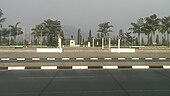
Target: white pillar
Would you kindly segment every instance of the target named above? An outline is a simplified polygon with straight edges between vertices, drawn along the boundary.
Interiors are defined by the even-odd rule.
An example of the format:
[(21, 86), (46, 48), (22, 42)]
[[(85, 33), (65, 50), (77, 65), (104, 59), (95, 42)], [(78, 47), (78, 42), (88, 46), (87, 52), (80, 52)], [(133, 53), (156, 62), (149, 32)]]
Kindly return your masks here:
[(120, 37), (118, 40), (118, 49), (120, 49)]
[(61, 38), (58, 38), (58, 46), (61, 50)]
[(93, 48), (94, 46), (94, 38), (93, 40)]
[(109, 37), (109, 50), (111, 46), (111, 39)]
[(104, 49), (104, 38), (102, 38), (102, 49)]

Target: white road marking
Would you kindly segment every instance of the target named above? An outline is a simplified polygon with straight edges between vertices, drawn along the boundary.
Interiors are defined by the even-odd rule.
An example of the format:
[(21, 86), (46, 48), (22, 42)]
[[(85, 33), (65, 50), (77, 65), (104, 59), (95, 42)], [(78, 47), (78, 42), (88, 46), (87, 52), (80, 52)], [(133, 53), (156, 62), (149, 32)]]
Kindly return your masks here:
[(149, 66), (132, 66), (133, 69), (149, 69)]
[(84, 60), (84, 58), (76, 58), (76, 60)]
[(60, 77), (59, 76), (55, 77), (20, 77), (20, 79), (52, 79), (50, 78), (57, 79), (63, 79), (66, 78), (64, 79), (71, 78), (94, 78), (94, 76), (64, 76)]
[(103, 69), (118, 69), (118, 66), (103, 66)]
[(139, 58), (132, 58), (132, 60), (139, 60)]
[(43, 70), (48, 69), (57, 69), (57, 66), (41, 66), (41, 69), (45, 69)]
[(10, 58), (1, 58), (2, 61), (6, 61), (10, 60)]
[(40, 58), (32, 58), (32, 60), (40, 60)]
[(118, 60), (126, 60), (126, 58), (118, 58)]
[(70, 58), (62, 58), (62, 60), (70, 60)]
[(19, 66), (17, 67), (8, 67), (8, 70), (25, 70), (25, 66)]
[(90, 60), (98, 60), (98, 58), (90, 58)]
[(55, 60), (55, 58), (47, 58), (47, 60), (51, 60), (49, 61), (54, 60)]
[(166, 58), (157, 58), (160, 60), (166, 60)]
[(88, 66), (72, 66), (72, 69), (88, 69)]
[(18, 61), (24, 61), (26, 59), (24, 58), (17, 58)]
[(164, 65), (163, 68), (166, 69), (170, 69), (170, 66), (166, 65)]
[(112, 60), (112, 58), (104, 58), (104, 60)]
[(152, 60), (154, 58), (145, 58), (145, 60)]

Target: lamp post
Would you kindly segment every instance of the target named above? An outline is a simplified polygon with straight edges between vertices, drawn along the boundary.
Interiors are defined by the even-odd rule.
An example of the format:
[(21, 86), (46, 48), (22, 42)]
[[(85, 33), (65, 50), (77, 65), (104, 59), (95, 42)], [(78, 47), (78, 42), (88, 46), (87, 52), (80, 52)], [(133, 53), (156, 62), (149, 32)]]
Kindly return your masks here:
[(1, 30), (1, 44), (2, 42), (2, 24), (0, 24)]
[(18, 46), (18, 24), (21, 22), (17, 22), (16, 26), (15, 26), (17, 30), (17, 42), (16, 40)]
[(9, 38), (9, 47), (11, 43), (11, 33), (12, 25), (7, 26), (10, 27), (10, 31)]

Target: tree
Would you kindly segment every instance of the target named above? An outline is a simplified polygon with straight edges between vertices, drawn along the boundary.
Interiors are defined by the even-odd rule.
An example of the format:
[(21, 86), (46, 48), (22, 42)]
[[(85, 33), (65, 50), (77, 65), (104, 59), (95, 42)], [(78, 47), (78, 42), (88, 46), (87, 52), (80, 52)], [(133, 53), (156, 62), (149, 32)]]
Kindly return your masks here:
[(125, 34), (126, 44), (128, 47), (131, 43), (132, 45), (132, 39), (133, 39), (131, 35), (130, 36), (131, 32), (126, 32)]
[(77, 41), (80, 46), (81, 44), (81, 31), (82, 30), (78, 29)]
[(61, 37), (63, 41), (64, 37), (64, 32), (62, 30), (60, 23), (61, 22), (57, 20), (53, 20), (49, 19), (48, 20), (44, 20), (44, 23), (43, 23), (45, 26), (45, 31), (47, 32), (47, 36), (48, 46), (56, 46), (59, 44), (57, 42), (59, 37)]
[(23, 34), (22, 28), (21, 28), (17, 26), (19, 24), (17, 23), (14, 25), (9, 25), (10, 28), (11, 26), (10, 33), (9, 34), (14, 37), (15, 44), (18, 43), (18, 39), (17, 41), (18, 37), (16, 40), (16, 37), (22, 34)]
[(0, 33), (1, 37), (0, 40), (1, 38), (0, 42), (1, 40), (1, 44), (6, 45), (8, 45), (8, 40), (5, 38), (9, 36), (9, 30), (6, 28), (2, 28), (2, 30), (0, 30), (1, 35)]
[(88, 41), (88, 43), (89, 41), (92, 46), (93, 39), (91, 31), (91, 28), (89, 31)]
[(71, 40), (73, 40), (74, 39), (72, 34), (71, 36)]
[(3, 13), (1, 9), (0, 10), (0, 24), (4, 22), (6, 18), (3, 17)]
[(159, 35), (157, 33), (156, 40), (156, 44), (159, 45)]
[(102, 23), (98, 25), (99, 27), (98, 31), (96, 32), (101, 32), (101, 38), (104, 38), (104, 44), (106, 44), (107, 33), (109, 32), (113, 32), (111, 28), (113, 28), (113, 25), (110, 25), (110, 22), (105, 22), (103, 23)]
[(143, 33), (142, 29), (144, 24), (144, 22), (143, 18), (141, 18), (136, 22), (138, 23), (131, 23), (132, 27), (128, 29), (130, 30), (134, 33), (137, 33), (138, 35), (138, 39), (139, 45), (141, 45), (141, 41), (139, 40), (141, 40), (140, 35), (141, 37), (141, 33)]
[(145, 27), (146, 25), (146, 29), (147, 27), (149, 31), (150, 30), (149, 34), (151, 34), (150, 44), (153, 45), (152, 39), (153, 41), (153, 36), (155, 33), (155, 31), (159, 29), (159, 25), (160, 19), (156, 16), (158, 15), (154, 14), (149, 17), (146, 17), (145, 19), (146, 23)]
[(141, 45), (144, 46), (145, 44), (144, 43), (144, 39), (142, 37), (142, 40)]
[(122, 29), (120, 29), (119, 32), (119, 39), (121, 40), (121, 44), (124, 45), (125, 43), (125, 35)]
[(160, 20), (161, 21), (160, 28), (159, 28), (161, 33), (165, 34), (167, 31), (167, 44), (169, 47), (169, 41), (170, 27), (170, 16), (166, 17), (165, 17)]
[(38, 25), (36, 25), (36, 27), (32, 29), (33, 32), (32, 33), (35, 37), (36, 35), (36, 37), (38, 40), (41, 35), (42, 32), (42, 38), (45, 37), (46, 37), (47, 41), (47, 45), (53, 47), (53, 46), (57, 46), (58, 44), (57, 42), (59, 37), (63, 38), (62, 39), (62, 42), (64, 42), (64, 32), (62, 30), (60, 23), (61, 22), (57, 20), (53, 20), (49, 19), (48, 20), (44, 20), (44, 22)]
[(47, 31), (46, 33), (47, 30), (44, 23), (42, 23), (40, 24), (35, 26), (35, 28), (32, 28), (32, 32), (33, 30), (32, 35), (34, 35), (36, 39), (36, 41), (38, 44), (42, 44), (43, 46), (43, 42), (46, 42), (45, 36), (47, 35)]

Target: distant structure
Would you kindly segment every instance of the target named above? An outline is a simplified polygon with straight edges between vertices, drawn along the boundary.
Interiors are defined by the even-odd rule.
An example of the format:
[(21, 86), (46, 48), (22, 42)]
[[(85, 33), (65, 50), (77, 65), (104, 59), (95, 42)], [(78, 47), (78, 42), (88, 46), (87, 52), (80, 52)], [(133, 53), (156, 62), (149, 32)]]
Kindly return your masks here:
[(76, 45), (76, 44), (75, 40), (70, 40), (70, 47), (80, 47), (80, 45)]
[(70, 40), (70, 47), (75, 47), (75, 40)]

